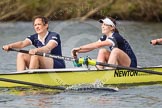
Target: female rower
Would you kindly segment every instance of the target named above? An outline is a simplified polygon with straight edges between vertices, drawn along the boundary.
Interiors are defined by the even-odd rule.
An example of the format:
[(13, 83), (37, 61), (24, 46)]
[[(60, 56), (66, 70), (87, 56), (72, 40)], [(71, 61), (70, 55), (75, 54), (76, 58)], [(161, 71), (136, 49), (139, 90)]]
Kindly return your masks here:
[(65, 64), (63, 60), (49, 58), (40, 56), (34, 55), (35, 53), (40, 52), (49, 53), (62, 56), (61, 43), (60, 36), (56, 32), (52, 32), (48, 31), (48, 19), (42, 16), (38, 16), (34, 18), (33, 23), (34, 28), (36, 33), (27, 37), (25, 40), (21, 41), (20, 41), (6, 45), (3, 46), (3, 48), (5, 51), (9, 51), (10, 48), (18, 48), (20, 49), (26, 47), (30, 45), (35, 45), (33, 46), (37, 47), (29, 50), (29, 54), (19, 53), (17, 55), (17, 71), (21, 71), (27, 69), (25, 68), (34, 69), (43, 69), (60, 68), (65, 68)]
[[(127, 41), (120, 35), (116, 27), (116, 23), (115, 19), (111, 18), (112, 17), (107, 17), (107, 18), (99, 20), (100, 23), (102, 23), (101, 27), (103, 35), (98, 41), (85, 45), (81, 46), (77, 48), (73, 48), (71, 52), (71, 53), (74, 58), (77, 58), (78, 53), (83, 53), (91, 51), (95, 49), (100, 48), (99, 53), (98, 51), (97, 61), (100, 62), (111, 64), (119, 65), (123, 66), (132, 67), (137, 67), (137, 60), (135, 55), (131, 47)], [(100, 69), (104, 69), (104, 67), (102, 66), (97, 66), (99, 70)], [(104, 47), (107, 46), (109, 47), (109, 49)]]

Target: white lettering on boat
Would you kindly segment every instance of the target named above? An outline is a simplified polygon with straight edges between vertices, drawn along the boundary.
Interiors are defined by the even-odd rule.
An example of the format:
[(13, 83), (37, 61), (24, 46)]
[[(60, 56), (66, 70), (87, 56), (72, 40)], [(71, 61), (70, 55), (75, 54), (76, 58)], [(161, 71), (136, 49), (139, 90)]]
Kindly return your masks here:
[(121, 77), (134, 76), (138, 76), (138, 71), (134, 71), (124, 70), (115, 70), (114, 75), (114, 77)]

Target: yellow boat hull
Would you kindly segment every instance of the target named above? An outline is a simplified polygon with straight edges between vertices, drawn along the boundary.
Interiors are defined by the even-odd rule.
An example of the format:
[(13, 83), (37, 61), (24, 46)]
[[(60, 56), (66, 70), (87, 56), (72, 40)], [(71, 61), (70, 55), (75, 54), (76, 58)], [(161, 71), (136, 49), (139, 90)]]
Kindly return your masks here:
[[(102, 83), (106, 85), (128, 85), (141, 84), (145, 84), (162, 83), (162, 75), (158, 75), (152, 74), (147, 73), (138, 71), (122, 70), (114, 70), (116, 69), (108, 70), (93, 70), (95, 69), (90, 70), (82, 68), (75, 68), (71, 69), (44, 69), (32, 70), (28, 70), (21, 72), (15, 72), (7, 74), (0, 74), (0, 78), (4, 78), (14, 80), (28, 82), (40, 84), (44, 85), (55, 86), (65, 86), (79, 84), (85, 84), (96, 83), (94, 82), (99, 81)], [(0, 87), (10, 87), (25, 86), (29, 86), (29, 85), (3, 81), (0, 80)], [(162, 72), (162, 67), (150, 67), (148, 68), (143, 68), (146, 70), (150, 70), (160, 72)]]

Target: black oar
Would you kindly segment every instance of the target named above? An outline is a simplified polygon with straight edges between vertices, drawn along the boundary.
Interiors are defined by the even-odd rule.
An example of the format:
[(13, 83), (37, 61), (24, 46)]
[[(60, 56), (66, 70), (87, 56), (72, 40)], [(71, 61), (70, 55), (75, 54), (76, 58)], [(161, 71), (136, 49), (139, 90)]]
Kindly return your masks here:
[(162, 75), (162, 72), (152, 71), (153, 70), (148, 70), (137, 68), (130, 67), (122, 66), (111, 64), (104, 63), (98, 62), (96, 62), (96, 65), (99, 65), (108, 67), (112, 67), (116, 69), (124, 69), (133, 71), (137, 71), (146, 73), (153, 74)]
[(0, 81), (8, 82), (13, 83), (22, 84), (31, 86), (44, 88), (53, 89), (62, 90), (66, 90), (66, 88), (65, 87), (55, 86), (47, 85), (35, 83), (23, 81), (10, 79), (4, 78), (0, 78)]
[[(152, 74), (162, 75), (162, 72), (152, 71), (153, 70), (148, 70), (137, 68), (122, 66), (121, 66), (113, 64), (109, 64), (95, 61), (96, 60), (87, 59), (79, 58), (77, 62), (80, 64), (87, 63), (89, 64), (87, 65), (91, 65), (94, 66), (99, 65), (107, 67), (112, 67), (116, 69), (123, 69), (127, 70), (136, 71), (147, 73)], [(86, 60), (88, 61), (85, 61)]]
[(42, 84), (35, 83), (23, 81), (10, 79), (4, 78), (0, 78), (0, 81), (8, 82), (13, 83), (27, 85), (37, 87), (43, 88), (54, 89), (59, 90), (74, 91), (86, 91), (91, 90), (100, 91), (104, 91), (117, 92), (118, 90), (118, 88), (108, 87), (77, 87), (79, 88), (75, 87), (77, 88), (73, 87), (66, 87), (68, 88), (61, 86), (54, 86)]
[[(50, 53), (37, 52), (35, 55), (47, 57), (52, 58), (60, 59), (70, 61), (74, 61), (75, 59), (71, 57), (61, 56), (49, 54)], [(14, 51), (24, 53), (29, 54), (29, 51), (25, 50), (17, 49), (10, 48), (9, 51)]]
[[(46, 53), (39, 52), (35, 54), (35, 55), (47, 57), (60, 59), (70, 61), (75, 61), (79, 63), (80, 64), (88, 63), (88, 65), (92, 65), (94, 66), (99, 65), (108, 67), (112, 67), (116, 69), (123, 69), (142, 72), (153, 74), (162, 75), (162, 72), (160, 72), (149, 70), (142, 69), (138, 68), (134, 68), (130, 67), (122, 66), (111, 64), (104, 63), (95, 61), (95, 60), (88, 59), (82, 58), (77, 59), (77, 60), (71, 57), (61, 56), (54, 55)], [(12, 51), (21, 52), (21, 53), (25, 53), (29, 54), (29, 51), (25, 50), (15, 49), (11, 48), (8, 50)], [(89, 61), (84, 61), (87, 60)]]

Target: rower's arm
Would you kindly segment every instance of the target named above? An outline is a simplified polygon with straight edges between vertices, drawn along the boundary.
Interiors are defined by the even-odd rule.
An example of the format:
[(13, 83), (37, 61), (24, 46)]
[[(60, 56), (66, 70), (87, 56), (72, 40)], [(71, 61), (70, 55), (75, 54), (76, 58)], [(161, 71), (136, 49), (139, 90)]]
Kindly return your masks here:
[(82, 53), (92, 51), (92, 50), (106, 46), (110, 46), (113, 44), (111, 42), (107, 41), (99, 41), (95, 42), (85, 45), (79, 47), (79, 51), (77, 52)]
[(8, 51), (10, 47), (11, 48), (23, 48), (32, 44), (31, 43), (28, 39), (23, 40), (25, 41), (20, 41), (8, 44), (9, 45), (4, 45), (3, 48), (4, 50)]
[(36, 48), (37, 51), (35, 52), (39, 52), (50, 53), (50, 52), (53, 48), (57, 47), (57, 43), (55, 41), (51, 40), (44, 46), (39, 48)]

